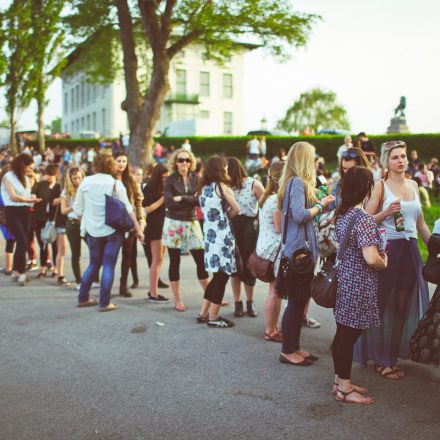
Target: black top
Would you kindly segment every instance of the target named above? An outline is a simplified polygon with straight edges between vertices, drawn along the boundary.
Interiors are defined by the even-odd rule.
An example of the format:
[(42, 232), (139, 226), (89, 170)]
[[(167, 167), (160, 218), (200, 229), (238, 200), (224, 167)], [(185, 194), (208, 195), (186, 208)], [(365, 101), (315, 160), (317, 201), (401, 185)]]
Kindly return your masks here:
[[(55, 225), (56, 227), (65, 228), (67, 223), (67, 215), (63, 215), (61, 212), (61, 206), (60, 204), (56, 206), (58, 207), (52, 207), (50, 215), (51, 220), (55, 215)], [(61, 195), (61, 187), (58, 183), (52, 188), (51, 193), (51, 203), (53, 203), (53, 200), (60, 197)]]
[(52, 203), (54, 197), (52, 195), (52, 190), (56, 191), (56, 187), (60, 184), (55, 184), (53, 188), (50, 188), (49, 183), (45, 180), (36, 183), (33, 188), (32, 191), (37, 197), (42, 199), (42, 201), (35, 204), (34, 207), (34, 216), (35, 220), (40, 226), (44, 224), (49, 218), (53, 218), (56, 208)]
[[(165, 204), (162, 204), (159, 208), (147, 214), (147, 228), (153, 230), (158, 230), (162, 231), (165, 215)], [(152, 186), (149, 184), (144, 187), (143, 192), (144, 200), (143, 198), (142, 206), (145, 207), (150, 205), (154, 203), (160, 199), (162, 195), (155, 192)]]
[(376, 153), (376, 148), (374, 142), (370, 140), (368, 140), (364, 142), (360, 142), (360, 148), (365, 152), (371, 152)]
[[(166, 215), (168, 218), (185, 221), (191, 221), (195, 219), (195, 206), (199, 204), (198, 196), (196, 193), (199, 182), (199, 177), (194, 173), (190, 172), (188, 175), (188, 180), (186, 188), (182, 176), (177, 172), (175, 172), (166, 179), (164, 186), (164, 195), (165, 199)], [(173, 200), (173, 196), (182, 196), (182, 199), (179, 203)]]

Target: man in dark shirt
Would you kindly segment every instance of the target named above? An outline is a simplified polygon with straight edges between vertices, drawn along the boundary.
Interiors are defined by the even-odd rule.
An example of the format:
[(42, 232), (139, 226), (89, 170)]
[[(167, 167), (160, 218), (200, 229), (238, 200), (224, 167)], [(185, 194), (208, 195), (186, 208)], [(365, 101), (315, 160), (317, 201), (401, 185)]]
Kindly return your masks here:
[(366, 136), (365, 132), (360, 132), (357, 136), (359, 146), (366, 155), (371, 160), (376, 158), (376, 147), (373, 141), (372, 141)]

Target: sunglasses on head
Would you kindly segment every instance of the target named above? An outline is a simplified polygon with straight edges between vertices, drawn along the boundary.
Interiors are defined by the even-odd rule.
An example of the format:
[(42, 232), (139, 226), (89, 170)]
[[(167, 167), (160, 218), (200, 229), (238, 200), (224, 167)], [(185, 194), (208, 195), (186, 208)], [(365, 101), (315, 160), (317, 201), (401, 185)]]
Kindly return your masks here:
[(178, 158), (177, 161), (179, 163), (191, 163), (191, 159), (189, 158)]
[(389, 142), (383, 143), (382, 146), (385, 150), (390, 150), (392, 149), (401, 147), (402, 148), (406, 148), (406, 143), (403, 141), (391, 141)]
[(358, 158), (359, 156), (358, 152), (354, 151), (344, 151), (342, 154), (342, 158), (345, 159), (350, 159), (352, 160)]

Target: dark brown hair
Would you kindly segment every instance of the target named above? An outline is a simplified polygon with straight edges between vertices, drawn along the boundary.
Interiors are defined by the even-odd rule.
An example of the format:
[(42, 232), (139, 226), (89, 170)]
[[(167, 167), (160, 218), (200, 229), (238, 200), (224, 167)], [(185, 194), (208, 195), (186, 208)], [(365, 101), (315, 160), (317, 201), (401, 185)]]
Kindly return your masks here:
[(46, 166), (44, 170), (44, 175), (51, 176), (57, 176), (58, 174), (58, 168), (56, 165), (50, 164)]
[(153, 192), (158, 195), (162, 195), (163, 193), (163, 174), (168, 173), (168, 169), (167, 166), (162, 163), (158, 163), (153, 169), (150, 181), (149, 181), (148, 185), (152, 187)]
[(26, 167), (33, 164), (33, 159), (30, 155), (25, 153), (21, 153), (16, 155), (11, 164), (11, 169), (22, 184), (25, 188), (27, 187), (26, 174)]
[(123, 151), (119, 151), (114, 154), (114, 158), (115, 160), (120, 157), (123, 156), (127, 158), (127, 165), (125, 169), (122, 173), (121, 180), (125, 187), (127, 191), (127, 195), (130, 201), (132, 199), (135, 192), (134, 182), (135, 178), (131, 173), (129, 169), (128, 160), (128, 155)]
[(341, 157), (341, 160), (339, 166), (339, 173), (341, 181), (341, 184), (344, 178), (344, 173), (345, 175), (342, 165), (342, 161), (349, 161), (353, 160), (355, 161), (357, 166), (361, 166), (365, 168), (370, 168), (370, 164), (365, 154), (361, 149), (356, 147), (351, 147), (353, 148), (348, 148), (345, 153), (349, 153), (357, 155), (352, 159), (353, 158), (345, 158)]
[(336, 217), (346, 214), (350, 209), (362, 202), (367, 198), (371, 198), (371, 192), (374, 185), (374, 179), (371, 170), (360, 166), (356, 166), (348, 170), (342, 183), (341, 192), (341, 203), (337, 211)]
[(228, 185), (230, 184), (230, 178), (225, 168), (228, 164), (228, 162), (224, 156), (215, 155), (209, 158), (205, 165), (202, 178), (200, 182), (200, 188), (211, 184), (212, 183), (224, 183)]
[(242, 189), (244, 186), (244, 181), (247, 176), (247, 174), (240, 161), (235, 157), (227, 157), (228, 170), (228, 174), (230, 178), (230, 184), (232, 188), (237, 189)]
[(96, 156), (93, 163), (95, 173), (99, 173), (108, 174), (114, 177), (116, 176), (116, 162), (110, 154), (101, 153)]

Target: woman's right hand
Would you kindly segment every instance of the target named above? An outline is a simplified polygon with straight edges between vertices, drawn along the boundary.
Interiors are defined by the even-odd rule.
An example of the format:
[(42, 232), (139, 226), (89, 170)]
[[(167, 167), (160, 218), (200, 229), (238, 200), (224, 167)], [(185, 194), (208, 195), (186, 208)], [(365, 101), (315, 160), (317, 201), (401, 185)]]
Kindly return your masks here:
[(328, 195), (320, 200), (320, 204), (321, 204), (326, 208), (333, 202), (335, 201), (335, 196), (333, 195)]
[(384, 262), (384, 266), (383, 269), (386, 269), (387, 267), (388, 261), (388, 257), (387, 253), (383, 252), (379, 252), (380, 257), (382, 258)]
[(399, 212), (401, 209), (401, 202), (400, 200), (396, 200), (390, 204), (386, 211), (387, 217), (390, 216), (392, 216), (395, 212)]

